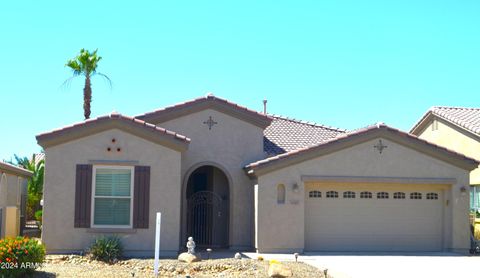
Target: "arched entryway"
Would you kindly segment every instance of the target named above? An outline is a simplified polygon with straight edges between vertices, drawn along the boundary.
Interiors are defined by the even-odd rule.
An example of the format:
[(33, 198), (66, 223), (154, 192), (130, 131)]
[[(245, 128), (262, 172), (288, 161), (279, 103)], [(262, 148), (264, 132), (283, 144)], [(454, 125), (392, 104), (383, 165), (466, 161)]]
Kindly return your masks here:
[(228, 247), (229, 221), (229, 182), (227, 177), (223, 171), (216, 167), (208, 165), (199, 167), (192, 172), (188, 178), (185, 197), (186, 207), (186, 230), (187, 236), (192, 236), (199, 247)]

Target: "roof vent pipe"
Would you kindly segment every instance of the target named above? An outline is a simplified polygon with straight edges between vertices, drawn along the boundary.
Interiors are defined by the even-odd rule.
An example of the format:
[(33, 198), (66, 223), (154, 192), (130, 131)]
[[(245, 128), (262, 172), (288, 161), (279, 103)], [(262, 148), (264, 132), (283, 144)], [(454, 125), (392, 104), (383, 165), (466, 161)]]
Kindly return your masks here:
[(266, 116), (267, 112), (267, 101), (265, 98), (263, 101), (264, 110), (263, 112)]

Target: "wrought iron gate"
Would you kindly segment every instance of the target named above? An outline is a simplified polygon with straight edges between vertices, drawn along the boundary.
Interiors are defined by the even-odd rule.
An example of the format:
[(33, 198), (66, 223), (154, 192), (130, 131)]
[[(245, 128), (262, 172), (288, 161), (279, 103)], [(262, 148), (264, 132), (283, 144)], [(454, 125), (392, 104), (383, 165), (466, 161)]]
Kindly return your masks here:
[(210, 191), (200, 191), (195, 193), (188, 199), (187, 206), (187, 231), (188, 235), (193, 237), (197, 245), (202, 246), (212, 246), (215, 233), (214, 225), (215, 217), (225, 214), (223, 202), (221, 197), (215, 193)]

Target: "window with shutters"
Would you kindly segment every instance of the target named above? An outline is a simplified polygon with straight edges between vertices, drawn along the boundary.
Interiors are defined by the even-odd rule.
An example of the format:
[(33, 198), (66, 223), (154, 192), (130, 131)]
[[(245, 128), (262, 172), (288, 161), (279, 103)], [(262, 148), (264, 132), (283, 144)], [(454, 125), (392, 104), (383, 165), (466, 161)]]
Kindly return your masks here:
[(367, 191), (362, 192), (360, 194), (360, 198), (363, 199), (371, 199), (372, 197), (372, 193)]
[(131, 228), (133, 220), (133, 184), (134, 168), (129, 166), (93, 166), (93, 181), (92, 204), (92, 227), (119, 228)]

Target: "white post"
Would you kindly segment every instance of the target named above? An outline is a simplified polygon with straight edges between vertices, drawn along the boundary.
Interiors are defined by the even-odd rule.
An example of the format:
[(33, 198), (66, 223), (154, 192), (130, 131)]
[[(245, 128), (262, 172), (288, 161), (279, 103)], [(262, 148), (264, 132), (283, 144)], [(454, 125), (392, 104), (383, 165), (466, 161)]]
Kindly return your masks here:
[(159, 260), (160, 246), (160, 240), (161, 220), (161, 213), (159, 212), (157, 212), (156, 217), (156, 223), (155, 242), (155, 248), (154, 267), (154, 273), (155, 277), (158, 277)]

